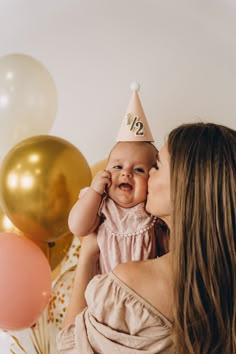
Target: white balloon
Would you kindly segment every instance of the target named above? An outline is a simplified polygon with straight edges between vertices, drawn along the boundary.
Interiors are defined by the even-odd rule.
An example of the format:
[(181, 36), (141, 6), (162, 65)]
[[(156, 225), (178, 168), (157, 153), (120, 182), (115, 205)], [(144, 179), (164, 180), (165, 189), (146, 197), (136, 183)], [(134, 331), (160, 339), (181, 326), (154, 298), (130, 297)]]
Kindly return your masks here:
[(34, 135), (47, 134), (51, 128), (55, 118), (57, 107), (57, 93), (54, 81), (46, 68), (37, 60), (30, 56), (21, 54), (9, 54), (0, 58), (0, 159), (7, 153), (10, 148), (23, 139)]

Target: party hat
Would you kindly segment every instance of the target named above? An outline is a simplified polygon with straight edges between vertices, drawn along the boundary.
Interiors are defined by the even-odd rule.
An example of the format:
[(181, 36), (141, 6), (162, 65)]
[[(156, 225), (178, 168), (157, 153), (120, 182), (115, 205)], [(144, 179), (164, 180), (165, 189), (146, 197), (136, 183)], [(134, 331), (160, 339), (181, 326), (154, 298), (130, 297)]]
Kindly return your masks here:
[(146, 117), (144, 113), (140, 99), (138, 93), (140, 86), (138, 82), (133, 82), (130, 87), (133, 92), (133, 94), (130, 101), (125, 115), (122, 122), (116, 141), (140, 141), (153, 142), (154, 140), (151, 133)]

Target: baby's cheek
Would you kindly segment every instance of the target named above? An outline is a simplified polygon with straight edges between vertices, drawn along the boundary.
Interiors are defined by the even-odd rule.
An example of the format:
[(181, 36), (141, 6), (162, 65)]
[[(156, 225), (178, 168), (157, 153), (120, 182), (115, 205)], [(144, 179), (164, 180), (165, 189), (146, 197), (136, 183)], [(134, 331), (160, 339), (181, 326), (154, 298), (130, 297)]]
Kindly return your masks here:
[(144, 179), (144, 182), (146, 186), (148, 185), (149, 175), (146, 175)]

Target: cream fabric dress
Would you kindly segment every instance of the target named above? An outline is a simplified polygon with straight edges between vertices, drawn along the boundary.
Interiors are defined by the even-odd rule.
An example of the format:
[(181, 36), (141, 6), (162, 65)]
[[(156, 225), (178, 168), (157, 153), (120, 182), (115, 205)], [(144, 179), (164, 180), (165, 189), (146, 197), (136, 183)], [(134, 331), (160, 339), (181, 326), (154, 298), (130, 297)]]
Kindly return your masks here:
[(60, 354), (91, 354), (95, 353), (108, 354), (176, 354), (172, 343), (171, 332), (172, 326), (171, 322), (156, 309), (116, 277), (113, 273), (95, 276), (90, 282), (86, 290), (86, 298), (88, 306), (85, 310), (76, 317), (75, 324), (69, 325), (57, 334), (57, 347)]

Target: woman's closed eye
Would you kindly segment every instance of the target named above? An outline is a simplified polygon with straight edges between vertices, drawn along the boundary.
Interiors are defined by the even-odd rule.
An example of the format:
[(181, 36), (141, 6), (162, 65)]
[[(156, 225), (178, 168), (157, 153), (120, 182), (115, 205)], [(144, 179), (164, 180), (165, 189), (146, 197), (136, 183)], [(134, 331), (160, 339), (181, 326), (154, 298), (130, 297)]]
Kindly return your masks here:
[(156, 170), (160, 169), (158, 167), (157, 161), (152, 167), (156, 169)]
[(144, 168), (140, 167), (137, 167), (133, 170), (135, 170), (135, 172), (141, 173), (145, 173), (145, 172)]

